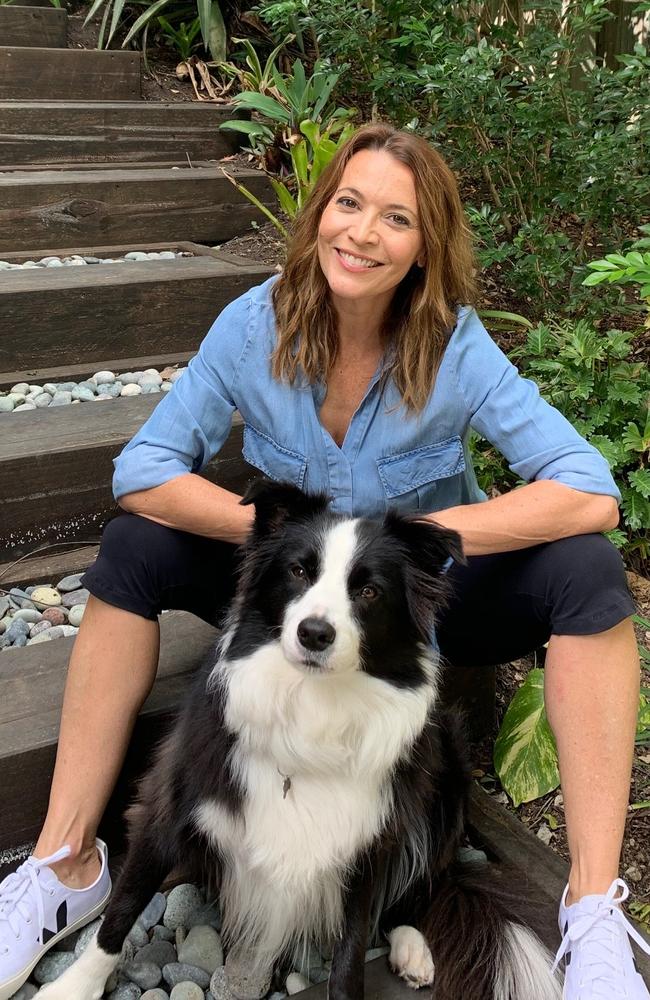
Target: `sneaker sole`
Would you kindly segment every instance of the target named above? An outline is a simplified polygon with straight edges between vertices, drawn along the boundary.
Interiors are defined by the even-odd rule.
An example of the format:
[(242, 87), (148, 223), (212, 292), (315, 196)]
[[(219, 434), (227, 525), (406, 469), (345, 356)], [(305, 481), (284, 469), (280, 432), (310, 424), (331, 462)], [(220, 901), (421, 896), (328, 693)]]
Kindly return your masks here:
[(10, 980), (0, 985), (0, 1000), (9, 1000), (24, 984), (39, 961), (59, 941), (88, 924), (103, 912), (110, 898), (112, 887), (105, 897), (93, 909), (50, 939), (46, 946), (42, 947), (38, 954), (30, 964), (25, 967)]

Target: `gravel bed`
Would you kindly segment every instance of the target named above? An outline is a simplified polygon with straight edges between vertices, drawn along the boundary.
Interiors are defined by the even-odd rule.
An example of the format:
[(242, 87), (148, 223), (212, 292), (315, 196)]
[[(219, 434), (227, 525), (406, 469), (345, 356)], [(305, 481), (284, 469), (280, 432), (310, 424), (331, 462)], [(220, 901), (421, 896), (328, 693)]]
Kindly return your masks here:
[(0, 591), (0, 650), (13, 649), (66, 637), (76, 635), (84, 613), (89, 593), (81, 584), (82, 573), (65, 576), (54, 587), (50, 584), (41, 584), (24, 588), (13, 588), (6, 592)]
[[(109, 979), (104, 997), (110, 1000), (235, 1000), (236, 996), (274, 1000), (283, 1000), (327, 979), (332, 957), (309, 944), (286, 968), (255, 978), (249, 974), (249, 966), (244, 956), (230, 955), (227, 976), (224, 964), (224, 951), (220, 935), (221, 919), (218, 904), (207, 900), (196, 884), (184, 883), (165, 893), (157, 893), (138, 918), (125, 942), (119, 967)], [(98, 919), (59, 942), (36, 966), (29, 980), (12, 1000), (31, 1000), (41, 985), (55, 980), (81, 955), (102, 922)], [(366, 953), (367, 962), (389, 953), (386, 946), (369, 948)], [(473, 860), (486, 860), (485, 854), (467, 846), (462, 852)]]
[(52, 268), (101, 264), (110, 264), (140, 262), (154, 260), (170, 260), (194, 256), (188, 251), (181, 251), (166, 250), (162, 251), (131, 251), (122, 256), (115, 258), (101, 258), (89, 255), (72, 254), (64, 257), (52, 256), (47, 256), (38, 260), (29, 260), (19, 263), (0, 260), (0, 271), (7, 271), (21, 269)]
[(94, 402), (145, 394), (166, 393), (186, 369), (175, 364), (160, 370), (150, 368), (146, 370), (119, 374), (109, 371), (99, 371), (81, 382), (69, 381), (39, 384), (20, 382), (12, 386), (8, 392), (0, 393), (0, 415), (74, 404), (81, 402)]

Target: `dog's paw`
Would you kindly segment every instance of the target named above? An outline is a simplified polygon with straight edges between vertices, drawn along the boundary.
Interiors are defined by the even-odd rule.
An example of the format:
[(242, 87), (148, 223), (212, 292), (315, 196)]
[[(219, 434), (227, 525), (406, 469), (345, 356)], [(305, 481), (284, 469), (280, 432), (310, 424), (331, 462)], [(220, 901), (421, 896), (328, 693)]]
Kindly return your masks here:
[(117, 965), (119, 960), (119, 955), (109, 955), (100, 948), (94, 936), (80, 958), (57, 979), (53, 982), (43, 986), (36, 996), (36, 1000), (101, 1000), (108, 977)]
[(429, 947), (423, 935), (412, 926), (401, 926), (392, 930), (388, 936), (390, 946), (389, 963), (394, 972), (404, 979), (407, 984), (414, 989), (432, 985), (434, 979), (435, 967)]
[(81, 978), (76, 972), (74, 965), (57, 980), (42, 987), (36, 996), (35, 1000), (81, 1000), (100, 1000), (104, 992), (103, 985), (89, 984), (85, 977)]

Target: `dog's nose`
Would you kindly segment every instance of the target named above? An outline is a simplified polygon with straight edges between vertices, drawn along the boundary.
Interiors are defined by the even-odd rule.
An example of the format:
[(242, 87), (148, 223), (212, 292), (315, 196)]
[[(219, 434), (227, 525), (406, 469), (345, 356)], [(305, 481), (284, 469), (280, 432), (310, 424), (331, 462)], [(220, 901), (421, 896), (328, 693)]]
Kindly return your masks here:
[(298, 639), (303, 647), (315, 652), (322, 651), (333, 643), (336, 635), (336, 631), (332, 625), (324, 619), (312, 616), (304, 619), (300, 622), (297, 628)]

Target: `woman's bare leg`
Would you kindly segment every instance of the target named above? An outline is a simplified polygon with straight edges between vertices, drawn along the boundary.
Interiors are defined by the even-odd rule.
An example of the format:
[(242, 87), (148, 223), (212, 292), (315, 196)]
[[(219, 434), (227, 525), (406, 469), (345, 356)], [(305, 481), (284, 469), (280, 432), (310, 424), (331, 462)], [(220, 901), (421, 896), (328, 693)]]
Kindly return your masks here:
[(90, 596), (70, 660), (64, 698), (57, 756), (46, 820), (34, 853), (38, 857), (49, 856), (64, 845), (70, 845), (72, 853), (69, 858), (52, 866), (61, 880), (72, 888), (82, 888), (92, 883), (99, 873), (100, 864), (95, 845), (96, 831), (122, 765), (137, 715), (153, 684), (157, 668), (159, 649), (159, 623), (112, 606)]
[(601, 634), (584, 636), (555, 635), (551, 637), (546, 658), (545, 693), (548, 718), (557, 740), (571, 863), (568, 905), (587, 894), (604, 894), (617, 876), (628, 804), (639, 693), (639, 657), (631, 619), (627, 620)]

